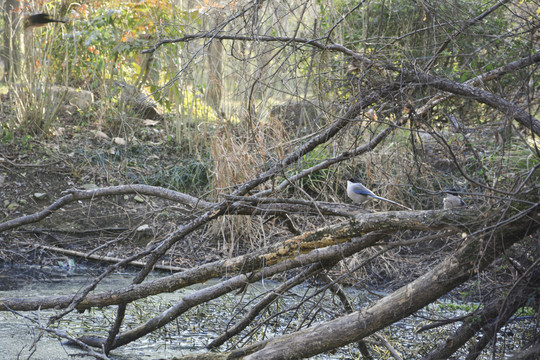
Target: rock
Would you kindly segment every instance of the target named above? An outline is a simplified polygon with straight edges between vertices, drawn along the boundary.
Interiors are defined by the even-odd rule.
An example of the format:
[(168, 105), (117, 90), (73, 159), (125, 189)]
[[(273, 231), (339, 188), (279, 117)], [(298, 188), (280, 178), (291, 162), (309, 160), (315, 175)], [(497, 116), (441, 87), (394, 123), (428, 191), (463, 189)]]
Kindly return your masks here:
[(7, 207), (8, 210), (14, 210), (18, 208), (19, 206), (19, 204), (12, 202), (14, 203), (10, 203)]
[(97, 130), (94, 133), (95, 137), (97, 138), (106, 139), (110, 139), (108, 135), (105, 133), (101, 131)]
[(151, 229), (149, 225), (148, 224), (144, 224), (140, 226), (135, 230), (138, 232), (144, 232), (151, 231)]
[(147, 244), (150, 240), (152, 240), (154, 234), (152, 229), (149, 225), (145, 224), (143, 224), (137, 228), (135, 233), (133, 237), (135, 244), (139, 246), (143, 246)]
[(120, 81), (115, 81), (114, 83), (120, 90), (121, 95), (120, 98), (122, 102), (123, 102), (134, 111), (138, 113), (140, 118), (154, 120), (158, 119), (158, 120), (162, 119), (162, 115), (158, 112), (157, 108), (157, 104), (150, 100), (149, 97), (139, 90), (136, 86)]
[(38, 200), (41, 200), (46, 198), (48, 194), (44, 193), (37, 192), (33, 194), (34, 198)]
[(119, 137), (115, 137), (114, 139), (113, 137), (113, 142), (117, 145), (126, 145), (127, 143), (125, 139)]
[(94, 94), (90, 91), (64, 86), (52, 85), (49, 90), (53, 99), (63, 98), (63, 103), (66, 105), (70, 105), (80, 110), (84, 110), (89, 108), (94, 102)]

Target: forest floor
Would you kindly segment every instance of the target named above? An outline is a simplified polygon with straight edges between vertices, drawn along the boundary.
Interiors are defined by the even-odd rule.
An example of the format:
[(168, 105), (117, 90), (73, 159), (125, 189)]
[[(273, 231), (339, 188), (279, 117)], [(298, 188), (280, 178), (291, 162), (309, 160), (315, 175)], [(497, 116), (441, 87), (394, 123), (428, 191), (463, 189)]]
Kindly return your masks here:
[[(39, 212), (59, 199), (70, 189), (92, 189), (98, 187), (136, 183), (169, 187), (165, 182), (170, 171), (181, 171), (180, 149), (166, 141), (159, 123), (152, 127), (139, 127), (139, 137), (146, 137), (145, 141), (134, 141), (124, 145), (115, 143), (115, 139), (104, 138), (97, 128), (65, 119), (60, 127), (54, 128), (51, 135), (39, 138), (4, 133), (0, 146), (0, 222)], [(10, 274), (14, 274), (13, 267), (23, 268), (29, 265), (71, 267), (87, 263), (86, 259), (79, 257), (73, 258), (62, 253), (62, 249), (88, 254), (98, 255), (121, 259), (142, 249), (186, 220), (185, 213), (175, 209), (175, 205), (164, 200), (133, 195), (127, 195), (70, 204), (41, 221), (0, 234), (0, 265), (11, 269)], [(188, 268), (220, 258), (220, 251), (211, 240), (196, 233), (177, 244), (175, 249), (162, 259), (161, 264), (173, 268)], [(193, 195), (194, 187), (189, 189), (174, 189)], [(93, 262), (89, 266), (95, 267), (97, 263)]]

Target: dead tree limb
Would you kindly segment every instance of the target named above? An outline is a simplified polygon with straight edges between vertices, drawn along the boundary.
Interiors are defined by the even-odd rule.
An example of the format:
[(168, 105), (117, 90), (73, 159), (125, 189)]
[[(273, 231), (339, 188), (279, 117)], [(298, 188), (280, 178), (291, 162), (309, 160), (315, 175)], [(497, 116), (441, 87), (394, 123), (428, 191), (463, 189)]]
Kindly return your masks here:
[[(297, 260), (300, 254), (311, 256), (311, 260), (296, 266), (302, 266), (317, 261), (317, 257), (324, 248), (355, 241), (354, 238), (376, 231), (393, 232), (407, 230), (434, 230), (459, 228), (467, 232), (472, 225), (473, 214), (466, 212), (459, 213), (447, 211), (431, 210), (433, 211), (409, 211), (365, 214), (353, 221), (334, 225), (314, 231), (308, 232), (252, 253), (230, 259), (216, 261), (206, 264), (162, 278), (129, 287), (108, 292), (88, 295), (75, 307), (80, 311), (91, 307), (113, 305), (130, 302), (142, 298), (164, 292), (170, 292), (217, 277), (227, 274), (247, 273), (258, 270), (264, 266), (272, 265), (288, 259)], [(25, 311), (52, 308), (65, 308), (72, 300), (72, 296), (51, 296), (34, 298), (6, 298), (0, 299), (0, 311), (5, 310), (4, 305), (15, 310), (21, 310)], [(309, 254), (312, 250), (316, 250), (320, 253)], [(124, 261), (122, 265), (129, 263)]]
[(466, 318), (462, 325), (450, 336), (445, 341), (440, 343), (430, 354), (422, 358), (422, 360), (431, 360), (449, 358), (479, 331), (484, 328), (484, 335), (471, 350), (470, 355), (474, 354), (478, 355), (479, 350), (486, 346), (489, 341), (488, 339), (493, 339), (495, 334), (502, 325), (522, 306), (526, 303), (530, 296), (535, 294), (540, 284), (540, 270), (537, 269), (533, 271), (521, 281), (518, 282), (511, 292), (505, 291), (505, 297), (497, 295), (495, 299), (479, 311), (475, 312)]
[[(41, 245), (37, 245), (37, 247), (45, 250), (62, 254), (87, 259), (104, 262), (115, 263), (120, 263), (125, 259), (114, 257), (98, 255), (93, 254), (89, 255), (83, 252), (67, 249), (51, 246)], [(156, 264), (155, 267), (156, 270), (176, 271), (182, 271), (186, 269), (184, 268), (173, 266), (164, 265)], [(133, 261), (129, 263), (130, 266), (134, 266), (141, 267), (146, 265), (146, 262), (137, 261)]]
[[(540, 217), (534, 211), (529, 218), (521, 218), (489, 235), (484, 238), (485, 251), (479, 252), (479, 238), (469, 238), (460, 249), (446, 259), (433, 269), (409, 284), (380, 300), (368, 308), (340, 318), (330, 321), (290, 334), (234, 351), (230, 356), (234, 358), (242, 357), (246, 359), (299, 359), (315, 355), (359, 340), (415, 312), (435, 300), (480, 271), (484, 269), (507, 248), (519, 241), (525, 236), (538, 228)], [(304, 344), (311, 344), (307, 348)]]
[(159, 187), (144, 185), (134, 184), (130, 185), (114, 186), (90, 190), (82, 190), (72, 189), (67, 191), (69, 194), (62, 197), (43, 210), (37, 213), (17, 218), (6, 222), (0, 223), (0, 232), (40, 221), (69, 204), (81, 200), (90, 200), (101, 197), (116, 195), (137, 194), (150, 196), (154, 196), (173, 201), (194, 208), (206, 209), (213, 205), (213, 204), (180, 192)]
[(262, 299), (252, 306), (246, 315), (233, 326), (229, 328), (221, 335), (215, 339), (210, 344), (206, 345), (209, 350), (220, 346), (228, 340), (242, 331), (255, 319), (258, 314), (266, 308), (276, 299), (284, 293), (295, 286), (300, 284), (315, 274), (319, 273), (323, 268), (322, 264), (317, 263), (310, 266), (310, 267), (294, 277), (288, 280), (273, 290)]
[[(264, 268), (259, 271), (246, 275), (245, 274), (239, 275), (215, 285), (199, 290), (184, 297), (181, 301), (152, 319), (140, 325), (117, 336), (113, 344), (112, 348), (119, 347), (137, 339), (165, 325), (193, 307), (221, 296), (232, 291), (242, 288), (248, 284), (255, 282), (281, 272), (295, 268), (315, 263), (319, 263), (324, 267), (331, 266), (343, 258), (351, 255), (367, 247), (371, 246), (387, 235), (383, 232), (375, 232), (346, 244), (331, 246), (327, 248), (314, 251)], [(103, 340), (95, 337), (84, 337), (80, 339), (90, 345), (99, 347), (103, 344)]]

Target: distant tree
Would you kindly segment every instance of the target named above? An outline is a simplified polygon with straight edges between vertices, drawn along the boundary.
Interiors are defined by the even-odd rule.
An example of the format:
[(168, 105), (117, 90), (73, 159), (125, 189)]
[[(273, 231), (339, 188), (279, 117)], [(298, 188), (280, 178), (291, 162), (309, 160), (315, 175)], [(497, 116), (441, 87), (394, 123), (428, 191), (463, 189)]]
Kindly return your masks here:
[(2, 17), (3, 31), (2, 45), (0, 53), (0, 58), (4, 64), (4, 72), (3, 77), (7, 80), (12, 73), (17, 70), (14, 68), (18, 62), (17, 60), (20, 56), (20, 50), (19, 48), (20, 44), (19, 39), (16, 35), (16, 30), (18, 26), (18, 21), (20, 16), (19, 3), (14, 0), (4, 0), (2, 4)]

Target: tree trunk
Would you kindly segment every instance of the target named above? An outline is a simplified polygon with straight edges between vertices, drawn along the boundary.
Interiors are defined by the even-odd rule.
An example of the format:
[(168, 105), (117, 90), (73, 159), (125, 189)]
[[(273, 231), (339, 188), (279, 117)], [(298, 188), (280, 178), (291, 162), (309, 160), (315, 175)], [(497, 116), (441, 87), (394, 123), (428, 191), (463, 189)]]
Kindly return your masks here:
[[(261, 344), (255, 344), (250, 347), (233, 352), (233, 357), (240, 357), (248, 353), (243, 359), (298, 359), (310, 357), (348, 344), (359, 340), (408, 316), (434, 301), (482, 270), (501, 254), (502, 250), (509, 247), (538, 227), (539, 216), (535, 214), (533, 221), (529, 220), (518, 222), (511, 226), (506, 227), (495, 236), (485, 239), (486, 245), (482, 250), (482, 243), (475, 238), (470, 238), (454, 255), (449, 257), (435, 268), (411, 283), (380, 300), (368, 308), (334, 320), (319, 324), (292, 334), (279, 337)], [(257, 349), (253, 354), (251, 349)]]
[[(13, 75), (17, 70), (18, 59), (20, 58), (20, 42), (16, 36), (17, 32), (16, 33), (19, 12), (18, 11), (18, 1), (14, 0), (4, 0), (3, 9), (3, 23), (4, 27), (3, 34), (3, 45), (0, 52), (0, 58), (4, 63), (4, 78), (9, 81), (13, 81)], [(2, 74), (0, 74), (0, 81), (2, 78)]]

